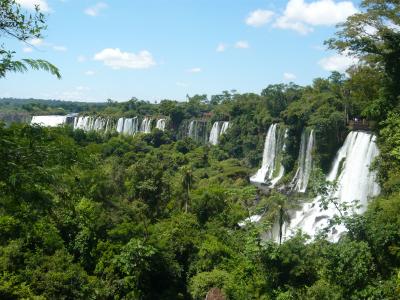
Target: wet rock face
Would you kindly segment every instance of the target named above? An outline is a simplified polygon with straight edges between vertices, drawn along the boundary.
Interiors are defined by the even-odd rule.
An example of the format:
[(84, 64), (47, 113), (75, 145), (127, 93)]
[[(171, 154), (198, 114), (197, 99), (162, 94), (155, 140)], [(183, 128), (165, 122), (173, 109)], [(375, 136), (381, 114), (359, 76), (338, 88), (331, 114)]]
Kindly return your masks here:
[(207, 294), (205, 300), (225, 300), (227, 299), (220, 289), (218, 288), (212, 288)]

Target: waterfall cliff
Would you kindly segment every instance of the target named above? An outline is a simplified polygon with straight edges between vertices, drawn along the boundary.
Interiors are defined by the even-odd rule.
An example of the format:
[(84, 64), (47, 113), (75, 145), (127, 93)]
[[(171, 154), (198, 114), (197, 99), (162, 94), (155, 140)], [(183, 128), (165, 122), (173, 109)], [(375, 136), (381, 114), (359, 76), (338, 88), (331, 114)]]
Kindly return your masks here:
[[(344, 144), (339, 150), (334, 161), (332, 168), (326, 179), (331, 182), (336, 182), (336, 188), (329, 192), (328, 198), (335, 200), (339, 204), (346, 204), (351, 205), (353, 201), (359, 201), (360, 207), (354, 207), (350, 213), (363, 213), (366, 209), (369, 198), (376, 196), (380, 193), (380, 188), (376, 181), (376, 173), (370, 170), (370, 165), (379, 153), (376, 143), (376, 136), (369, 133), (358, 131), (352, 131), (347, 137)], [(332, 217), (339, 214), (334, 204), (330, 203), (327, 210), (320, 209), (320, 203), (321, 196), (317, 196), (311, 203), (304, 203), (301, 210), (296, 212), (294, 217), (291, 221), (287, 234), (300, 229), (304, 232), (312, 236), (319, 230), (326, 227)], [(345, 230), (344, 226), (340, 225), (332, 229), (328, 236), (329, 240), (333, 241), (337, 241)]]
[(80, 117), (75, 117), (74, 124), (74, 130), (79, 129), (86, 131), (86, 132), (91, 131), (106, 132), (110, 132), (114, 130), (114, 123), (111, 119), (107, 118), (91, 116), (78, 116)]
[(301, 138), (301, 142), (299, 155), (298, 160), (298, 168), (291, 184), (294, 191), (302, 193), (306, 192), (311, 172), (312, 168), (313, 161), (312, 154), (314, 146), (315, 135), (313, 130), (308, 132), (304, 129)]
[(47, 127), (54, 127), (68, 123), (67, 122), (67, 116), (51, 115), (47, 115), (49, 116), (33, 116), (31, 120), (31, 124), (33, 125), (34, 124)]
[(225, 134), (229, 127), (230, 123), (228, 121), (224, 121), (221, 128), (220, 132), (220, 136), (224, 134)]
[(205, 143), (208, 141), (207, 130), (207, 121), (201, 120), (191, 120), (188, 127), (186, 127), (187, 129), (187, 137), (188, 137), (196, 141), (201, 143)]
[(166, 119), (158, 119), (156, 124), (156, 128), (160, 130), (165, 131), (166, 123)]
[(222, 135), (226, 132), (229, 127), (229, 122), (225, 122), (217, 121), (215, 122), (214, 122), (211, 130), (209, 139), (209, 143), (213, 145), (217, 145), (221, 136)]
[(147, 117), (145, 117), (142, 121), (140, 128), (140, 132), (145, 133), (151, 133), (151, 125), (152, 119)]
[(250, 178), (250, 181), (256, 183), (269, 183), (270, 187), (272, 187), (283, 177), (284, 173), (284, 168), (282, 165), (282, 156), (285, 149), (285, 140), (287, 136), (287, 130), (281, 127), (277, 124), (272, 124), (269, 128), (265, 141), (262, 164), (261, 168), (257, 172), (257, 173)]
[(120, 118), (118, 119), (116, 131), (121, 134), (128, 135), (133, 135), (138, 132), (139, 124), (138, 118), (136, 117), (132, 118)]

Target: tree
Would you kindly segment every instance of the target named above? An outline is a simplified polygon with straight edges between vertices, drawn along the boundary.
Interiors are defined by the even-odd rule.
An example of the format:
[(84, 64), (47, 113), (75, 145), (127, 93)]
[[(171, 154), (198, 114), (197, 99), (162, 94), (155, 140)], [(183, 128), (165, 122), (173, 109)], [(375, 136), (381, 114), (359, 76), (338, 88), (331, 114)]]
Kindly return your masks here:
[(377, 71), (385, 74), (385, 89), (379, 99), (375, 99), (376, 105), (378, 112), (378, 117), (383, 118), (391, 108), (398, 104), (398, 98), (400, 94), (400, 33), (399, 29), (400, 23), (400, 3), (396, 0), (363, 0), (360, 6), (364, 9), (361, 12), (349, 17), (343, 24), (339, 25), (340, 30), (337, 32), (336, 37), (326, 41), (330, 48), (338, 50), (343, 53), (355, 56), (359, 58)]
[(273, 192), (271, 196), (267, 200), (267, 205), (266, 203), (267, 211), (267, 219), (271, 220), (273, 224), (277, 223), (279, 227), (279, 244), (281, 244), (283, 235), (283, 226), (285, 223), (290, 224), (290, 218), (289, 211), (295, 207), (295, 205), (291, 199), (284, 195), (276, 192)]
[[(39, 6), (36, 6), (33, 14), (23, 11), (18, 3), (14, 0), (0, 0), (0, 37), (8, 36), (23, 42), (27, 42), (29, 39), (42, 37), (42, 31), (46, 29), (45, 20), (45, 16), (40, 10)], [(61, 77), (59, 70), (53, 65), (46, 60), (38, 59), (37, 60), (31, 59), (14, 60), (13, 57), (16, 52), (5, 49), (4, 44), (0, 44), (0, 78), (4, 78), (8, 72), (26, 72), (30, 68), (36, 70), (43, 70), (48, 72), (60, 79)]]

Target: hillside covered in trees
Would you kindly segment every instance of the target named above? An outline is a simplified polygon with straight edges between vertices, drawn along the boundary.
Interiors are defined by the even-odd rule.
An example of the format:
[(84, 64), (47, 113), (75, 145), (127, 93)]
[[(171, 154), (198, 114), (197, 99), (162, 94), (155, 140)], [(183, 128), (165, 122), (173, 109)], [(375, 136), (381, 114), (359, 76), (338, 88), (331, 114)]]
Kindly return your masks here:
[[(399, 4), (394, 1), (364, 0), (365, 11), (354, 15), (341, 25), (335, 38), (327, 42), (329, 47), (357, 56), (360, 62), (348, 70), (347, 75), (334, 72), (327, 78), (316, 78), (311, 85), (281, 84), (269, 85), (258, 94), (226, 91), (214, 96), (196, 95), (183, 102), (164, 100), (156, 104), (134, 98), (128, 101), (97, 104), (4, 99), (0, 101), (0, 113), (27, 115), (26, 119), (0, 124), (0, 299), (204, 299), (210, 290), (218, 289), (225, 299), (398, 299), (400, 294), (400, 41)], [(330, 182), (326, 180), (336, 156), (351, 132), (367, 133), (379, 149), (368, 172), (374, 173), (381, 192), (368, 200), (368, 207), (364, 213), (350, 213), (352, 207), (339, 203), (328, 191), (338, 189), (339, 177)], [(319, 203), (322, 214), (334, 203), (337, 212), (322, 230), (313, 235), (297, 230), (282, 239), (282, 226), (291, 222), (293, 214), (305, 202), (310, 204), (313, 199)], [(285, 140), (280, 146), (279, 159), (283, 172), (276, 186), (256, 185), (249, 180), (264, 162), (266, 138), (275, 126), (285, 129), (280, 133)], [(70, 124), (48, 127), (30, 123), (30, 116), (77, 113), (76, 119), (86, 116), (111, 120), (115, 130), (86, 130)], [(312, 150), (312, 168), (305, 191), (288, 189), (301, 164), (302, 143), (307, 145), (305, 135), (316, 142)], [(166, 119), (166, 128), (153, 126), (150, 131), (127, 134), (118, 131), (118, 119), (136, 118)], [(210, 143), (209, 135), (215, 122), (229, 122), (229, 126), (216, 143)], [(188, 134), (191, 121), (204, 122), (205, 139), (194, 138)], [(337, 241), (331, 241), (328, 234), (340, 226), (346, 228)], [(272, 239), (268, 234), (278, 226), (280, 236)], [(375, 28), (374, 36), (365, 34), (365, 25)], [(337, 163), (339, 172), (346, 167), (344, 160)], [(255, 223), (250, 220), (257, 215), (261, 216)]]

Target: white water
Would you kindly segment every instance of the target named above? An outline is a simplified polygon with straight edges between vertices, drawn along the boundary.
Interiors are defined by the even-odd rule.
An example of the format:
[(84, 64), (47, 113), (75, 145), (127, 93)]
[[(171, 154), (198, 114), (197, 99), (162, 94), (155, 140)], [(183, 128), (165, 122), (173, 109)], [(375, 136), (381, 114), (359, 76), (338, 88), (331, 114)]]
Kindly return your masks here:
[(141, 125), (140, 130), (142, 133), (151, 133), (151, 121), (153, 121), (149, 118), (145, 117), (142, 121)]
[(219, 139), (227, 130), (229, 127), (229, 122), (225, 122), (217, 121), (215, 122), (214, 122), (210, 133), (209, 142), (212, 145), (218, 145)]
[(294, 190), (301, 193), (305, 193), (307, 189), (308, 184), (312, 168), (312, 153), (314, 146), (314, 142), (315, 138), (313, 129), (307, 137), (306, 131), (304, 129), (301, 139), (301, 143), (298, 161), (299, 166), (293, 179), (292, 184)]
[(166, 124), (166, 120), (164, 119), (158, 119), (156, 124), (156, 128), (160, 130), (165, 131)]
[(250, 223), (255, 223), (259, 222), (262, 217), (262, 215), (253, 215), (247, 218), (243, 221), (242, 221), (237, 224), (241, 227), (243, 227)]
[(33, 116), (31, 121), (31, 125), (35, 124), (38, 125), (46, 127), (54, 127), (65, 124), (67, 121), (67, 116), (50, 115), (48, 116)]
[(208, 141), (208, 137), (206, 128), (207, 126), (207, 122), (202, 120), (191, 120), (189, 124), (187, 135), (190, 138), (198, 142), (206, 142)]
[(73, 126), (74, 130), (79, 129), (83, 130), (87, 132), (89, 131), (108, 132), (112, 132), (114, 129), (114, 123), (112, 119), (100, 117), (88, 116), (81, 116), (79, 117), (75, 117)]
[[(376, 143), (376, 137), (370, 133), (353, 131), (347, 137), (344, 144), (338, 152), (327, 180), (332, 181), (337, 180), (337, 189), (329, 195), (340, 204), (350, 204), (357, 199), (362, 207), (353, 209), (352, 213), (363, 213), (366, 209), (369, 198), (379, 195), (380, 188), (376, 181), (376, 175), (374, 171), (369, 170), (370, 165), (379, 153)], [(321, 197), (317, 197), (310, 203), (305, 203), (300, 211), (296, 212), (295, 216), (291, 221), (288, 232), (284, 238), (285, 240), (290, 233), (300, 229), (312, 237), (321, 229), (326, 227), (330, 219), (339, 213), (333, 204), (330, 204), (327, 210), (320, 209), (319, 204)], [(334, 228), (327, 236), (330, 241), (336, 242), (345, 231), (344, 226), (340, 225)]]
[(195, 134), (195, 120), (194, 120), (190, 121), (190, 122), (188, 130), (188, 137), (193, 138), (195, 137), (194, 132)]
[(217, 145), (218, 143), (219, 136), (221, 127), (220, 126), (220, 122), (214, 122), (210, 133), (209, 142), (212, 145)]
[(138, 128), (139, 124), (137, 116), (133, 118), (120, 118), (118, 119), (116, 131), (121, 134), (126, 135), (133, 135), (138, 132)]
[(230, 123), (228, 121), (224, 121), (226, 122), (223, 122), (220, 132), (220, 136), (224, 134), (225, 134), (229, 127)]
[[(262, 164), (261, 168), (257, 172), (257, 173), (250, 178), (250, 181), (256, 183), (265, 183), (268, 179), (270, 182), (270, 186), (272, 187), (281, 179), (284, 174), (284, 169), (280, 161), (277, 161), (279, 156), (285, 147), (285, 143), (281, 141), (279, 135), (278, 124), (272, 124), (269, 129), (266, 138), (264, 148)], [(279, 174), (274, 177), (274, 173), (278, 167), (279, 169)], [(287, 132), (285, 130), (284, 139), (287, 137)]]

